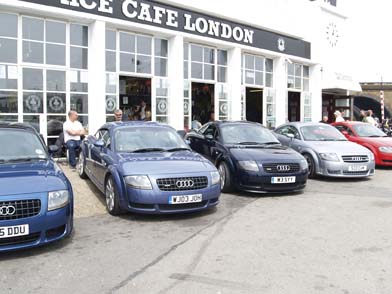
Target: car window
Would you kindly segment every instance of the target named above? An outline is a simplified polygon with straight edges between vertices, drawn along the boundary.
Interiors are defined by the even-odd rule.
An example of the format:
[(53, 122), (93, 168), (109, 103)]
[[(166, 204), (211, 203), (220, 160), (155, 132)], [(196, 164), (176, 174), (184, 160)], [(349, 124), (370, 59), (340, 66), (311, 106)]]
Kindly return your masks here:
[(38, 158), (47, 159), (47, 154), (42, 143), (40, 138), (35, 134), (31, 132), (22, 130), (8, 129), (0, 129), (0, 140), (1, 144), (0, 153), (0, 163), (4, 161), (17, 160), (24, 158)]
[(366, 123), (360, 123), (362, 124), (357, 124), (353, 126), (353, 127), (358, 135), (358, 136), (363, 137), (383, 137), (388, 136), (376, 127)]
[(347, 140), (335, 127), (323, 124), (318, 124), (320, 125), (310, 125), (301, 127), (301, 129), (302, 135), (305, 141), (347, 141)]
[(110, 148), (111, 139), (110, 138), (110, 134), (108, 130), (101, 130), (102, 141), (104, 142), (106, 147), (109, 148)]
[(217, 129), (215, 125), (212, 124), (208, 126), (208, 127), (203, 134), (206, 136), (208, 135), (212, 135), (215, 140), (217, 137)]
[(184, 140), (173, 130), (168, 128), (156, 127), (128, 127), (115, 130), (114, 136), (114, 140), (115, 150), (118, 152), (133, 152), (142, 149), (160, 149), (167, 150), (175, 148), (184, 148), (189, 149)]
[(258, 144), (275, 143), (279, 143), (275, 136), (267, 129), (260, 125), (254, 124), (247, 124), (235, 124), (225, 125), (221, 126), (220, 130), (220, 134), (222, 138), (222, 141), (226, 144), (234, 144), (251, 143)]
[(353, 136), (354, 135), (352, 131), (349, 127), (340, 125), (338, 126), (334, 126), (341, 132), (346, 132), (351, 136)]
[(276, 131), (279, 134), (287, 136), (288, 134), (292, 134), (293, 135), (295, 139), (300, 139), (300, 135), (298, 131), (295, 127), (291, 126), (285, 126)]

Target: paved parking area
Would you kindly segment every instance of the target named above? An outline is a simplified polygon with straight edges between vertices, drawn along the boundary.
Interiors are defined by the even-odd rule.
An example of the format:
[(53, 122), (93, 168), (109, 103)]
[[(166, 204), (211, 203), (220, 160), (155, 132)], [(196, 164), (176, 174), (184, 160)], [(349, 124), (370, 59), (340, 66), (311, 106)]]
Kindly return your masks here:
[(167, 216), (140, 216), (131, 214), (118, 217), (109, 216), (104, 209), (103, 197), (90, 182), (80, 180), (76, 173), (64, 168), (73, 183), (75, 194), (75, 231), (72, 237), (53, 245), (28, 251), (0, 255), (0, 271), (1, 293), (266, 293), (317, 293), (392, 294), (392, 169), (380, 169), (371, 180), (311, 180), (304, 193), (282, 196), (239, 194), (223, 194), (218, 208), (212, 211), (189, 215)]

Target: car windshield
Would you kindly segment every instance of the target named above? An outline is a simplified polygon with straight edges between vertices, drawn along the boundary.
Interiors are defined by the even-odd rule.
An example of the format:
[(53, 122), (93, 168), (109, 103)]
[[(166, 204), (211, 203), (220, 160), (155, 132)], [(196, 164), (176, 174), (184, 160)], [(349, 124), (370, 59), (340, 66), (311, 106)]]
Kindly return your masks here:
[(270, 145), (276, 144), (280, 144), (273, 134), (267, 129), (259, 125), (245, 124), (235, 124), (231, 125), (221, 126), (221, 133), (224, 144), (241, 144), (245, 145), (272, 144)]
[(36, 160), (47, 160), (47, 154), (41, 141), (39, 137), (35, 134), (31, 132), (18, 129), (0, 129), (0, 140), (1, 144), (0, 151), (0, 163), (15, 162), (22, 162)]
[(306, 141), (347, 141), (347, 139), (335, 128), (331, 126), (327, 125), (312, 125), (310, 126), (305, 126), (301, 127), (301, 131), (304, 139)]
[(369, 124), (364, 123), (362, 124), (357, 124), (353, 125), (353, 128), (358, 135), (358, 136), (363, 137), (384, 137), (387, 135), (384, 133), (376, 127)]
[(173, 130), (167, 128), (155, 127), (131, 127), (127, 128), (121, 128), (115, 131), (115, 147), (117, 152), (138, 152), (161, 151), (172, 151), (184, 149), (189, 150), (189, 147), (186, 145), (184, 140)]

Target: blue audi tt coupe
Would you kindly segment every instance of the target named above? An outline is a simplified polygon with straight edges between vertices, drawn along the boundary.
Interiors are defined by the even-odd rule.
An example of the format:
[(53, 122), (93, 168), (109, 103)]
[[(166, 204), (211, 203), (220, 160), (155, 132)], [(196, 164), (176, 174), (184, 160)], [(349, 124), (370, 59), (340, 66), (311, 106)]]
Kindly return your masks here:
[(168, 126), (152, 122), (112, 122), (101, 127), (96, 134), (88, 137), (82, 144), (77, 168), (81, 178), (89, 178), (105, 196), (107, 211), (114, 216), (126, 211), (150, 214), (158, 214), (190, 212), (212, 208), (218, 204), (220, 193), (220, 176), (216, 168), (207, 160), (191, 150), (175, 130)]
[(191, 148), (209, 159), (219, 170), (221, 177), (221, 187), (223, 192), (230, 192), (235, 189), (251, 192), (289, 192), (301, 190), (305, 187), (307, 181), (308, 167), (307, 163), (304, 157), (290, 148), (281, 145), (271, 132), (260, 124), (243, 121), (237, 122), (232, 122), (228, 121), (224, 122), (217, 121), (208, 123), (198, 130), (187, 134), (186, 139), (190, 141)]
[[(16, 123), (0, 123), (0, 140), (1, 144), (0, 151), (0, 252), (37, 246), (59, 240), (69, 235), (73, 227), (73, 195), (71, 184), (62, 171), (51, 158), (42, 139), (33, 127)], [(51, 150), (55, 152), (56, 146), (51, 146)]]

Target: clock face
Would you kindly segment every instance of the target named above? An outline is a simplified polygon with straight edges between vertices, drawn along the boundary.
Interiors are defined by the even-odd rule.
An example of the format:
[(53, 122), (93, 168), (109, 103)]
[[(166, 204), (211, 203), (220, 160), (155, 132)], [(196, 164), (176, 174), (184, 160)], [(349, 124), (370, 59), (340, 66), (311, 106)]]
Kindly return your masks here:
[(337, 44), (339, 37), (339, 33), (337, 27), (337, 25), (333, 23), (329, 23), (327, 26), (326, 31), (326, 36), (327, 40), (332, 47), (335, 47)]

